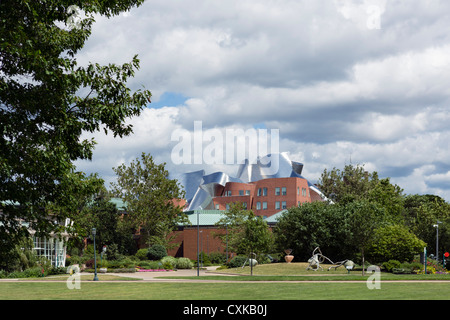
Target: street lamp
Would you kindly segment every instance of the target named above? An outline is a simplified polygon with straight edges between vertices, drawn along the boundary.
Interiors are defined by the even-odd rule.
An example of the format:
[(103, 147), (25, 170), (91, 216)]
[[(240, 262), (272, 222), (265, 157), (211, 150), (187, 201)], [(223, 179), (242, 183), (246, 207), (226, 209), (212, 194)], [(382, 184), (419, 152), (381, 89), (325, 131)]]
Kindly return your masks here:
[(95, 275), (93, 281), (97, 281), (99, 280), (97, 276), (97, 271), (96, 254), (96, 247), (95, 242), (96, 228), (92, 228), (92, 232), (94, 243), (94, 261), (95, 271)]
[(436, 259), (438, 262), (439, 258), (438, 251), (439, 235), (439, 224), (442, 223), (441, 221), (437, 220), (437, 223), (432, 226), (436, 228)]

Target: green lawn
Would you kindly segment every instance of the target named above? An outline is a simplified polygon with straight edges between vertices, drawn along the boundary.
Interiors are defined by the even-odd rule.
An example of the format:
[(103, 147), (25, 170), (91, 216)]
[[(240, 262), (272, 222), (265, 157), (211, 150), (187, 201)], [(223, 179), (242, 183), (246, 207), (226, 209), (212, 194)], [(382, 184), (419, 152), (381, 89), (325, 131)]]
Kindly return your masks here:
[(0, 282), (0, 300), (97, 300), (101, 299), (110, 300), (208, 300), (306, 300), (310, 299), (317, 300), (393, 300), (450, 300), (450, 283), (435, 283), (431, 282), (421, 283), (381, 283), (381, 290), (368, 290), (365, 282), (357, 283), (252, 283), (245, 282), (227, 283), (153, 283), (137, 281), (124, 282), (126, 283), (102, 282), (82, 282), (80, 289), (69, 290), (64, 282)]
[[(381, 273), (381, 290), (368, 290), (366, 282), (369, 275), (362, 276), (361, 272), (353, 271), (349, 274), (342, 267), (336, 271), (307, 271), (305, 264), (299, 263), (287, 264), (277, 264), (261, 265), (254, 268), (251, 276), (249, 267), (223, 270), (219, 272), (240, 275), (234, 277), (215, 275), (200, 276), (201, 280), (211, 280), (209, 283), (183, 283), (179, 282), (161, 283), (155, 283), (105, 274), (99, 274), (99, 282), (92, 281), (94, 275), (82, 275), (80, 289), (68, 289), (65, 281), (68, 276), (37, 278), (32, 281), (0, 281), (0, 300), (165, 300), (310, 300), (450, 300), (450, 275), (397, 275), (386, 273)], [(212, 280), (232, 280), (236, 282), (229, 283), (213, 282)], [(428, 280), (425, 282), (412, 282), (407, 280)], [(199, 279), (198, 277), (182, 277), (189, 279)], [(130, 280), (123, 282), (114, 282), (114, 280)], [(308, 281), (327, 281), (318, 283)], [(436, 280), (448, 280), (443, 283)], [(182, 278), (173, 276), (169, 278)], [(248, 282), (251, 280), (259, 282)], [(36, 280), (46, 280), (41, 282)]]

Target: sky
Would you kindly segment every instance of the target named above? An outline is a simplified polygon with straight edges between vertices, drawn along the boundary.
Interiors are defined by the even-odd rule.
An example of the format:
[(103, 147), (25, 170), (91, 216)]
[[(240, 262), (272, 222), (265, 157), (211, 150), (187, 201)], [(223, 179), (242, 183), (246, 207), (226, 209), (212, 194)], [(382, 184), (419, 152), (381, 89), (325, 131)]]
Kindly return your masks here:
[[(152, 101), (139, 116), (128, 120), (134, 127), (133, 135), (120, 139), (103, 133), (85, 134), (83, 138), (95, 138), (97, 144), (92, 161), (76, 161), (77, 169), (89, 173), (97, 172), (108, 184), (116, 178), (112, 168), (136, 159), (144, 152), (152, 155), (157, 163), (165, 162), (171, 175), (203, 169), (207, 174), (221, 170), (235, 176), (238, 161), (206, 161), (205, 146), (217, 147), (220, 135), (225, 138), (227, 130), (251, 132), (280, 132), (269, 144), (288, 154), (290, 159), (304, 164), (303, 177), (316, 184), (324, 170), (343, 169), (346, 164), (362, 165), (370, 172), (376, 171), (381, 178), (388, 177), (408, 194), (436, 194), (450, 201), (450, 110), (450, 0), (238, 0), (182, 0), (150, 0), (139, 7), (112, 18), (97, 17), (91, 37), (78, 55), (78, 63), (122, 64), (130, 61), (136, 53), (140, 60), (140, 69), (127, 85), (134, 90), (144, 88), (152, 91)], [(174, 161), (174, 152), (191, 140), (195, 146), (195, 123), (202, 125), (202, 148), (182, 148), (183, 153), (193, 159), (200, 154), (201, 161)], [(233, 149), (223, 141), (224, 158)]]

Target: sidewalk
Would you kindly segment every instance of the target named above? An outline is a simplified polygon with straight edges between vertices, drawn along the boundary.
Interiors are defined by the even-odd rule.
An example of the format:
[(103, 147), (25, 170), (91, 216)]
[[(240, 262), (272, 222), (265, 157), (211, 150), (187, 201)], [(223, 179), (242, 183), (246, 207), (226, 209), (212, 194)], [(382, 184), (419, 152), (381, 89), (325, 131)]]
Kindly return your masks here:
[(189, 269), (180, 269), (175, 271), (147, 272), (123, 273), (107, 273), (110, 275), (114, 275), (124, 277), (134, 278), (149, 281), (155, 280), (160, 281), (181, 281), (178, 279), (163, 279), (160, 277), (177, 276), (195, 276), (216, 275), (229, 276), (225, 274), (213, 273), (219, 266), (209, 266), (211, 267), (206, 267), (202, 270), (201, 268), (198, 273), (197, 268)]

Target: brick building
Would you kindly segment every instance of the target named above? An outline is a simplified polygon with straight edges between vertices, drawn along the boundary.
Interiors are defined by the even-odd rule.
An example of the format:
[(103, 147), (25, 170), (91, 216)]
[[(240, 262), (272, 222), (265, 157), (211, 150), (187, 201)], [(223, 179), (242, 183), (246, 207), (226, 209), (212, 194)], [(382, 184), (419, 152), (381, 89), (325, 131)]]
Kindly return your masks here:
[(232, 177), (222, 172), (205, 175), (204, 170), (185, 174), (177, 178), (185, 188), (186, 194), (186, 202), (185, 211), (191, 222), (191, 226), (180, 226), (179, 230), (175, 232), (177, 236), (175, 242), (181, 244), (176, 248), (172, 250), (168, 254), (178, 257), (184, 256), (195, 260), (197, 256), (197, 248), (206, 253), (225, 251), (225, 245), (213, 235), (224, 232), (214, 224), (222, 217), (222, 212), (228, 209), (231, 203), (241, 202), (245, 208), (253, 211), (255, 215), (264, 217), (270, 226), (276, 223), (276, 217), (282, 215), (285, 210), (291, 207), (315, 201), (323, 201), (325, 198), (318, 188), (307, 180), (301, 175), (303, 165), (289, 160), (285, 154), (280, 154), (279, 169), (276, 174), (267, 174), (260, 162), (253, 165), (245, 163), (239, 167), (237, 177)]
[(288, 178), (271, 178), (249, 183), (228, 182), (223, 188), (223, 191), (215, 194), (213, 198), (214, 208), (217, 210), (227, 210), (230, 203), (239, 202), (243, 203), (244, 207), (252, 210), (257, 216), (269, 217), (282, 210), (291, 207), (300, 205), (302, 203), (318, 200), (316, 192), (312, 193), (309, 188), (307, 180), (296, 177)]
[[(179, 245), (168, 252), (170, 256), (181, 257), (186, 257), (197, 260), (197, 250), (208, 254), (214, 252), (225, 252), (226, 247), (216, 235), (225, 231), (216, 225), (231, 203), (242, 202), (245, 208), (251, 210), (258, 216), (263, 216), (271, 227), (276, 223), (276, 217), (281, 216), (286, 209), (315, 201), (321, 201), (325, 198), (318, 188), (302, 176), (303, 165), (299, 163), (290, 161), (285, 154), (280, 154), (279, 159), (279, 168), (276, 174), (270, 174), (261, 163), (251, 164), (247, 162), (240, 166), (236, 178), (221, 172), (206, 175), (203, 170), (184, 174), (175, 178), (183, 185), (187, 197), (177, 204), (185, 204), (185, 212), (190, 220), (191, 226), (181, 226), (173, 233), (177, 236), (173, 242)], [(263, 163), (267, 163), (266, 159)]]

